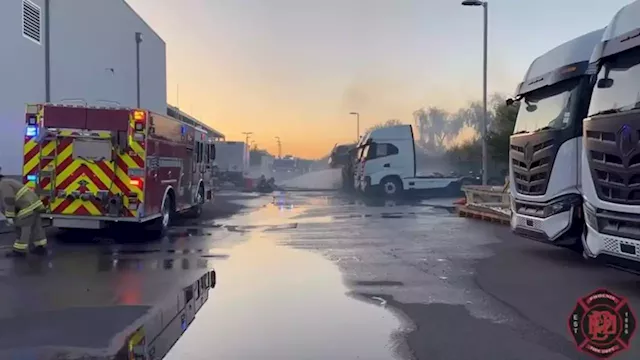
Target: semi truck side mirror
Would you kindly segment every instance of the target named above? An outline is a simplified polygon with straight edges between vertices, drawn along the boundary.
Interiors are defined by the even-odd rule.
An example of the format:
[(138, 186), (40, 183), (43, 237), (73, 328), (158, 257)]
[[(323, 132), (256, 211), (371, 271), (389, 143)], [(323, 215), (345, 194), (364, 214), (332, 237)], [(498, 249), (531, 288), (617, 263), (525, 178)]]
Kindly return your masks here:
[(505, 102), (507, 106), (511, 106), (515, 103), (515, 99), (511, 98), (507, 98)]

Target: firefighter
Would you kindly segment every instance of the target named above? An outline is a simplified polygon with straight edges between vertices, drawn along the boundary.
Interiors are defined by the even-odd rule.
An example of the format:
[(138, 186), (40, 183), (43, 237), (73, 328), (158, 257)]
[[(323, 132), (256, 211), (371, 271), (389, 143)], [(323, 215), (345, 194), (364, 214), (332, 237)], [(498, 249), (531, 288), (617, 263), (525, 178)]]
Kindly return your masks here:
[(45, 232), (43, 228), (40, 213), (44, 211), (43, 203), (35, 193), (25, 185), (14, 179), (7, 178), (0, 174), (0, 196), (2, 199), (4, 213), (8, 223), (15, 226), (17, 237), (13, 245), (13, 256), (24, 256), (30, 250), (36, 253), (42, 254), (46, 253), (47, 240)]

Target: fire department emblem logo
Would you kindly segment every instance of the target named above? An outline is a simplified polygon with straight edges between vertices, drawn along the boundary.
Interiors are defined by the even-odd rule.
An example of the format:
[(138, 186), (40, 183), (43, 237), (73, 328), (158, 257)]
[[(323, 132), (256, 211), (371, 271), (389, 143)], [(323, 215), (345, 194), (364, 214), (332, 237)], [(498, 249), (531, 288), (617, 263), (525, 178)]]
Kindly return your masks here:
[(600, 289), (578, 300), (577, 304), (569, 318), (569, 329), (579, 349), (601, 359), (607, 359), (628, 348), (636, 326), (636, 319), (626, 299), (620, 297), (606, 290)]

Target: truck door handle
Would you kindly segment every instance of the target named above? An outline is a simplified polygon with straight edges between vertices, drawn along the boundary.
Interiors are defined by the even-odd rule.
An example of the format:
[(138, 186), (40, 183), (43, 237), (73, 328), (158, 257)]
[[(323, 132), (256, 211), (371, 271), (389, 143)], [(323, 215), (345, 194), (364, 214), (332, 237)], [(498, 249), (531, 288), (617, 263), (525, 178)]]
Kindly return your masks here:
[(383, 165), (383, 167), (388, 168), (391, 166), (389, 165), (391, 164), (387, 163)]

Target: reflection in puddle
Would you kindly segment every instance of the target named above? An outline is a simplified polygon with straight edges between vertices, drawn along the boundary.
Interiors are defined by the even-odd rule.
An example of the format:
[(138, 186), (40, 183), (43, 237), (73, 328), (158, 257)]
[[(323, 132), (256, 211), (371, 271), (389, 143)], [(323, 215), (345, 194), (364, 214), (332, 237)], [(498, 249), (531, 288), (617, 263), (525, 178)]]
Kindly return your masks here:
[(399, 319), (376, 304), (362, 302), (345, 295), (348, 290), (343, 284), (340, 272), (332, 263), (315, 254), (276, 245), (272, 234), (261, 232), (251, 232), (251, 239), (231, 249), (229, 260), (215, 265), (219, 281), (211, 300), (205, 305), (190, 328), (165, 359), (247, 359), (363, 359), (372, 360), (393, 358), (393, 347), (390, 342), (392, 333), (400, 326)]

